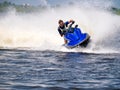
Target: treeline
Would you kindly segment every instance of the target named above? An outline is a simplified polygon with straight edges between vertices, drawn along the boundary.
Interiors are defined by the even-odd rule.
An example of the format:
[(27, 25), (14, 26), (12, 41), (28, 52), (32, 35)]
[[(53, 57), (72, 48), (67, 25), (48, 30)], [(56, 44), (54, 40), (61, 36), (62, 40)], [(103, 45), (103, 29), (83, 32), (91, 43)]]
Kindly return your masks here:
[(116, 15), (120, 15), (120, 9), (118, 8), (112, 7), (111, 9), (113, 13), (118, 14)]
[(10, 2), (5, 1), (2, 3), (0, 3), (0, 12), (3, 12), (7, 10), (7, 7), (11, 6), (15, 6), (15, 4), (13, 4)]
[[(42, 11), (48, 8), (45, 6), (40, 6), (42, 5), (37, 6), (33, 6), (28, 4), (18, 5), (15, 4), (7, 1), (2, 2), (4, 3), (0, 3), (0, 12), (5, 12), (13, 8), (17, 11), (18, 12), (23, 12), (21, 13), (26, 12), (24, 13), (28, 12), (27, 13), (31, 12), (35, 12)], [(111, 7), (110, 11), (118, 15), (120, 15), (120, 8), (112, 7)], [(59, 5), (55, 5), (57, 6), (53, 6), (53, 8), (56, 8), (61, 6)], [(69, 3), (69, 5), (74, 5), (74, 3)], [(12, 8), (10, 8), (11, 6)]]
[(0, 3), (0, 7), (11, 6), (15, 6), (15, 4), (7, 1), (2, 2), (4, 3)]
[(5, 12), (9, 10), (10, 9), (12, 9), (9, 7), (15, 8), (17, 12), (33, 12), (46, 9), (48, 7), (44, 6), (40, 6), (42, 5), (37, 6), (33, 6), (28, 4), (18, 5), (15, 4), (7, 1), (4, 1), (6, 2), (0, 3), (0, 12)]

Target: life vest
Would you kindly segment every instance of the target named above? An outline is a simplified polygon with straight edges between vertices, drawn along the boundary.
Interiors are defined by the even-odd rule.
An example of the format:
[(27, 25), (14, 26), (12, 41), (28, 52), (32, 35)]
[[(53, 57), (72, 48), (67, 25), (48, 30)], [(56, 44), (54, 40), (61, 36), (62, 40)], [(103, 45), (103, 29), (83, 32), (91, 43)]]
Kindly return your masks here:
[(59, 28), (64, 35), (68, 30), (68, 25), (67, 27), (64, 23), (64, 27), (63, 30), (60, 26)]

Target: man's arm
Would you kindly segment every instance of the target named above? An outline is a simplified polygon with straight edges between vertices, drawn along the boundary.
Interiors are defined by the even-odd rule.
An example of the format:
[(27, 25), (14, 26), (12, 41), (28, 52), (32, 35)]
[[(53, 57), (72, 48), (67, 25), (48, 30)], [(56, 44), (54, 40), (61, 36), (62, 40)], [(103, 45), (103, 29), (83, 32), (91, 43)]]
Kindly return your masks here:
[(70, 21), (66, 21), (65, 24), (67, 27), (68, 25), (68, 24), (72, 23), (73, 24), (76, 22), (73, 20), (68, 20)]

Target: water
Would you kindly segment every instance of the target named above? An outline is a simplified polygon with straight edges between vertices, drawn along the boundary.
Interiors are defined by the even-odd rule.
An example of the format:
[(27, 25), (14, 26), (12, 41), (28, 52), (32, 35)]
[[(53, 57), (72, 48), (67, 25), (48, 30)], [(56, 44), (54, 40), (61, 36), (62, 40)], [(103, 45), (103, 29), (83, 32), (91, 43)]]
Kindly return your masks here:
[[(35, 8), (36, 7), (29, 7), (34, 11), (27, 12), (21, 7), (19, 12), (16, 7), (10, 7), (4, 12), (0, 12), (0, 90), (94, 90), (92, 89), (99, 90), (119, 90), (120, 88), (120, 40), (119, 36), (120, 32), (120, 16), (115, 14), (110, 11), (110, 8), (114, 6), (119, 6), (112, 0), (107, 0), (105, 4), (104, 1), (92, 0), (93, 2), (86, 0), (82, 1), (76, 0), (74, 2), (67, 0), (65, 2), (62, 6), (59, 1), (52, 2), (51, 0), (45, 1), (47, 0), (41, 0), (46, 7), (46, 8), (39, 7)], [(63, 19), (65, 21), (71, 19), (75, 20), (83, 32), (89, 33), (91, 37), (91, 41), (87, 48), (82, 48), (68, 49), (62, 46), (63, 42), (63, 38), (60, 37), (56, 29), (58, 25), (57, 23), (59, 19)], [(38, 9), (35, 12), (34, 9)]]
[(120, 89), (120, 71), (119, 73), (120, 67), (120, 54), (110, 53), (112, 54), (92, 54), (76, 52), (66, 52), (46, 51), (26, 50), (14, 50), (16, 49), (10, 50), (5, 49), (7, 50), (2, 49), (4, 50), (0, 50), (0, 89), (3, 90), (80, 90), (85, 89), (89, 90), (91, 89), (102, 90), (107, 89), (109, 90)]

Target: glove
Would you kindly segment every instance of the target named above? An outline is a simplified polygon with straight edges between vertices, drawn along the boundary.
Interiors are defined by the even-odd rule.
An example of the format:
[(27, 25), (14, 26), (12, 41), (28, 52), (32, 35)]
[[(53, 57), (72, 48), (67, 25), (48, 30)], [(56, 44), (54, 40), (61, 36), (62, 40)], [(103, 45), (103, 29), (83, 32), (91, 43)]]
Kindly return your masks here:
[(72, 21), (72, 24), (76, 23), (74, 22), (76, 21)]
[(79, 25), (75, 25), (75, 28), (79, 27), (77, 26)]

